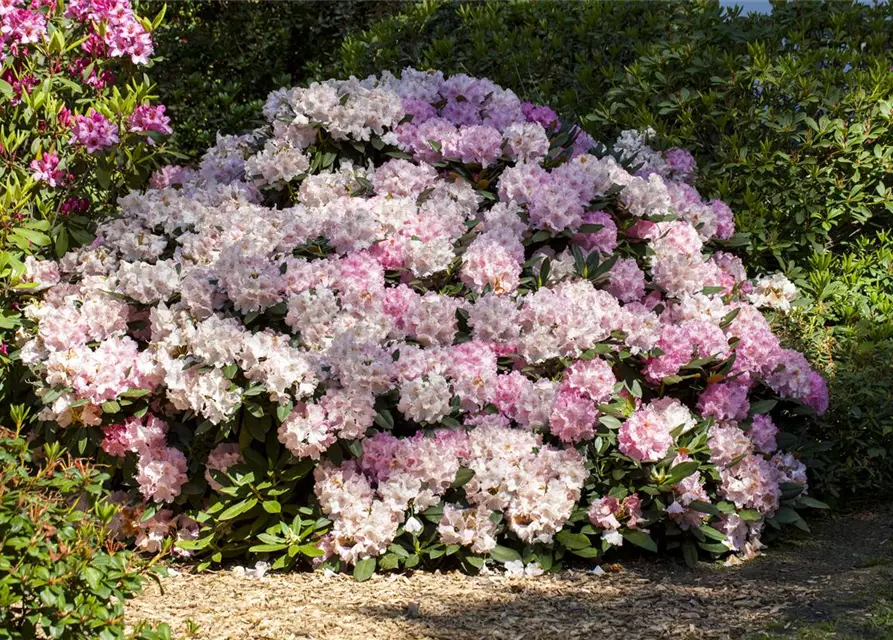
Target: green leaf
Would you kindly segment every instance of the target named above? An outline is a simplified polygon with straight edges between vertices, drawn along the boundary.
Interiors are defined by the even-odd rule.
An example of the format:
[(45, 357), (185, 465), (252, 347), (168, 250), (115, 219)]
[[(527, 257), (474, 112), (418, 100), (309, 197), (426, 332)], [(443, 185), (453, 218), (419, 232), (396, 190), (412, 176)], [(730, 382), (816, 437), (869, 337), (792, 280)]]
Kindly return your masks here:
[(792, 507), (783, 506), (775, 513), (774, 517), (780, 524), (792, 524), (802, 519), (798, 513)]
[(720, 542), (724, 542), (727, 538), (723, 533), (712, 527), (706, 524), (700, 525), (697, 529), (707, 537)]
[(218, 519), (224, 521), (233, 519), (245, 513), (253, 508), (257, 504), (258, 500), (255, 498), (249, 498), (251, 499), (244, 500), (231, 506), (225, 510), (219, 515)]
[(272, 514), (281, 513), (282, 508), (279, 502), (275, 500), (267, 500), (262, 503), (263, 509), (268, 513)]
[(626, 529), (620, 533), (624, 538), (630, 542), (640, 547), (652, 552), (657, 552), (657, 546), (653, 539), (646, 533), (640, 530), (634, 529)]
[(782, 500), (789, 500), (798, 496), (803, 492), (805, 486), (795, 483), (782, 483), (780, 486)]
[(474, 470), (464, 467), (460, 467), (456, 474), (455, 480), (452, 485), (453, 488), (461, 488), (466, 484), (473, 478), (475, 474)]
[(304, 544), (299, 547), (299, 552), (305, 556), (312, 558), (319, 557), (325, 555), (324, 551), (314, 544)]
[(362, 582), (368, 580), (375, 572), (377, 564), (377, 559), (373, 557), (374, 558), (368, 558), (358, 561), (354, 567), (353, 574), (354, 579), (358, 582)]
[(255, 545), (249, 548), (249, 551), (255, 553), (268, 553), (273, 552), (280, 551), (288, 547), (288, 543), (278, 543), (276, 544), (265, 544)]
[(701, 548), (711, 553), (719, 555), (723, 555), (729, 553), (730, 550), (724, 545), (720, 543), (707, 543), (701, 542), (697, 544)]
[(276, 415), (279, 422), (281, 423), (285, 421), (291, 413), (293, 409), (293, 405), (290, 401), (283, 405), (277, 406), (276, 411)]
[(728, 328), (738, 315), (740, 312), (740, 308), (734, 309), (724, 316), (719, 325), (722, 330)]
[(539, 243), (549, 239), (551, 237), (551, 233), (544, 230), (542, 230), (535, 233), (530, 239), (530, 243), (533, 244)]
[(496, 561), (504, 564), (508, 562), (520, 561), (522, 556), (515, 550), (498, 544), (490, 553), (490, 557)]
[(467, 555), (462, 558), (462, 562), (470, 565), (473, 569), (478, 570), (482, 569), (484, 564), (484, 559), (478, 556)]
[(767, 399), (751, 403), (750, 410), (750, 415), (767, 414), (777, 405), (777, 401), (772, 399)]
[(387, 553), (379, 559), (379, 567), (383, 570), (389, 570), (396, 569), (399, 565), (399, 558), (395, 554), (391, 553)]
[(187, 550), (200, 550), (206, 548), (214, 540), (214, 535), (210, 535), (196, 540), (177, 540), (175, 546)]
[(691, 540), (687, 539), (682, 543), (682, 551), (684, 560), (687, 566), (691, 568), (695, 568), (698, 560), (698, 554), (697, 547)]
[(394, 427), (394, 420), (389, 410), (383, 409), (378, 411), (374, 420), (374, 423), (384, 430), (391, 431)]
[(800, 495), (798, 502), (803, 505), (809, 507), (820, 509), (829, 509), (830, 507), (825, 503), (812, 497), (804, 495)]
[(700, 512), (718, 516), (723, 515), (719, 508), (712, 504), (702, 501), (695, 500), (697, 501), (693, 501), (688, 505), (692, 508)]
[(99, 165), (94, 168), (94, 173), (96, 177), (98, 183), (101, 188), (106, 189), (110, 188), (111, 182), (111, 173), (105, 168)]
[(557, 541), (571, 551), (584, 549), (591, 546), (590, 539), (585, 535), (581, 533), (573, 533), (566, 530), (562, 530), (555, 536)]
[(303, 459), (296, 464), (293, 465), (281, 474), (281, 479), (286, 482), (294, 482), (304, 477), (314, 468), (315, 464), (311, 459)]
[(709, 286), (702, 289), (702, 293), (705, 295), (710, 295), (714, 294), (721, 293), (726, 289), (721, 286)]
[(683, 462), (671, 468), (668, 477), (665, 482), (665, 484), (675, 485), (676, 484), (695, 473), (699, 467), (699, 463), (694, 460)]
[(388, 550), (390, 553), (394, 553), (401, 558), (405, 558), (409, 557), (410, 553), (404, 547), (399, 544), (393, 543), (395, 544), (391, 544)]
[(130, 398), (138, 398), (143, 397), (150, 394), (152, 390), (146, 389), (130, 389), (121, 394), (123, 397)]
[(84, 578), (91, 590), (95, 592), (99, 589), (99, 584), (103, 574), (97, 569), (93, 567), (87, 567), (84, 571)]
[(121, 407), (119, 403), (115, 401), (108, 401), (101, 404), (101, 408), (103, 413), (111, 414), (116, 413), (120, 411)]
[(157, 512), (157, 506), (151, 505), (145, 509), (141, 517), (140, 521), (143, 522), (150, 520)]
[(17, 245), (24, 249), (28, 249), (30, 244), (41, 247), (51, 245), (51, 239), (47, 234), (24, 227), (17, 227), (13, 229), (11, 236), (15, 241), (17, 236), (20, 239)]

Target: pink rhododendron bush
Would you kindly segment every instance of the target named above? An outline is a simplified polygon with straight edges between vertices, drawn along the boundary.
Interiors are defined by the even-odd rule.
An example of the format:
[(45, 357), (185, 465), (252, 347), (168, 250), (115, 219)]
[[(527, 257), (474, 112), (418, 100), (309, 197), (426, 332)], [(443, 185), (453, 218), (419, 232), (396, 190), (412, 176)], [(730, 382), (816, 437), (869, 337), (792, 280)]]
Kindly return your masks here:
[(164, 139), (171, 131), (165, 105), (155, 103), (154, 86), (145, 73), (154, 51), (153, 32), (162, 24), (163, 9), (151, 20), (134, 9), (128, 0), (0, 0), (0, 410), (4, 427), (10, 425), (10, 405), (18, 405), (20, 371), (12, 355), (15, 334), (23, 320), (21, 313), (38, 281), (46, 280), (55, 267), (36, 258), (62, 255), (70, 248), (93, 240), (89, 232), (95, 220), (113, 214), (117, 197), (147, 183), (153, 171), (174, 157)]
[(263, 112), (270, 125), (241, 137), (222, 137), (195, 169), (169, 167), (155, 176), (152, 189), (120, 199), (120, 217), (100, 226), (95, 242), (39, 269), (45, 296), (26, 311), (34, 330), (23, 338), (21, 357), (32, 368), (48, 433), (117, 468), (120, 534), (147, 551), (175, 542), (177, 551), (215, 562), (247, 553), (280, 569), (301, 562), (352, 570), (361, 579), (376, 570), (452, 563), (474, 572), (493, 560), (516, 572), (536, 573), (628, 545), (681, 552), (685, 558), (754, 555), (768, 533), (788, 523), (806, 527), (796, 509), (825, 506), (808, 496), (807, 472), (784, 429), (827, 409), (826, 386), (800, 353), (783, 348), (760, 309), (784, 312), (797, 292), (783, 276), (750, 281), (738, 257), (732, 212), (723, 202), (704, 200), (692, 185), (696, 162), (685, 150), (655, 151), (641, 135), (628, 131), (609, 148), (487, 80), (407, 69), (401, 74), (321, 83), (272, 93)]

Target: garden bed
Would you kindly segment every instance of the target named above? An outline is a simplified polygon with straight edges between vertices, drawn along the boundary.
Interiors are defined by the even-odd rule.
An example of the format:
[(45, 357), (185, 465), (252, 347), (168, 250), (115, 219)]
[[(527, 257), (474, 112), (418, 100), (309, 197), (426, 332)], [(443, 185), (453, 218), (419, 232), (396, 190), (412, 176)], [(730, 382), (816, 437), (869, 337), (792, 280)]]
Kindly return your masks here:
[(360, 584), (345, 576), (302, 573), (268, 575), (260, 579), (239, 577), (232, 571), (191, 574), (186, 568), (162, 581), (164, 593), (154, 583), (128, 608), (129, 619), (170, 623), (176, 633), (186, 633), (188, 619), (200, 626), (191, 638), (289, 640), (327, 638), (395, 639), (400, 638), (519, 638), (591, 637), (594, 632), (603, 638), (737, 638), (764, 632), (771, 637), (891, 637), (893, 622), (893, 509), (888, 507), (829, 517), (815, 524), (812, 536), (790, 536), (753, 562), (731, 569), (702, 563), (695, 572), (668, 561), (631, 560), (608, 566), (604, 576), (577, 569), (539, 578), (508, 578), (499, 574), (471, 577), (455, 573), (380, 575)]

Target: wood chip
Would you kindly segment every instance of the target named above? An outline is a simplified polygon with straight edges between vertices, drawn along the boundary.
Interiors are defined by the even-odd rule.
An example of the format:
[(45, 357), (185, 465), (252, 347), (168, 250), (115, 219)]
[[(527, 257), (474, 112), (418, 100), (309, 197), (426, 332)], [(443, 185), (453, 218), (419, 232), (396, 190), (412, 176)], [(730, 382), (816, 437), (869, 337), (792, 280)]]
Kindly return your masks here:
[[(857, 619), (875, 602), (870, 589), (893, 584), (893, 545), (886, 543), (893, 523), (893, 507), (875, 508), (869, 516), (836, 516), (810, 523), (815, 532), (812, 537), (796, 535), (796, 545), (780, 540), (763, 557), (735, 568), (705, 564), (693, 571), (675, 561), (632, 556), (603, 567), (607, 573), (600, 576), (583, 567), (535, 578), (507, 579), (502, 575), (468, 576), (455, 572), (414, 572), (411, 576), (383, 574), (360, 584), (345, 576), (326, 577), (320, 573), (267, 574), (263, 579), (250, 579), (225, 571), (196, 574), (187, 567), (178, 567), (178, 574), (162, 580), (163, 592), (153, 583), (126, 608), (129, 624), (143, 619), (170, 624), (176, 636), (201, 640), (326, 640), (479, 639), (499, 640), (597, 637), (604, 640), (637, 638), (736, 639), (772, 624), (782, 626), (791, 621), (832, 619), (841, 615)], [(199, 625), (199, 632), (187, 637), (187, 619)]]

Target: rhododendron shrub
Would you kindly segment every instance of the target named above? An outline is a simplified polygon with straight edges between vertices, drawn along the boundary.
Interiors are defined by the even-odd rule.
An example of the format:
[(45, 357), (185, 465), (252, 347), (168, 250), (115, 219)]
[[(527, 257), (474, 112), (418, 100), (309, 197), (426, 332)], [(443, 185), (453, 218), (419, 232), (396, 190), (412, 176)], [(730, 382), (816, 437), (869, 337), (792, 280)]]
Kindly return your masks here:
[[(91, 242), (92, 222), (112, 212), (118, 196), (146, 183), (151, 173), (169, 159), (162, 139), (172, 131), (163, 105), (153, 104), (153, 86), (143, 72), (153, 53), (152, 30), (161, 24), (162, 14), (151, 21), (136, 14), (128, 0), (1, 0), (0, 7), (0, 162), (3, 168), (0, 177), (0, 376), (5, 377), (13, 342), (12, 335), (22, 319), (20, 311), (39, 282), (45, 285), (54, 280), (55, 266), (36, 262), (34, 257), (61, 256), (71, 247)], [(0, 403), (8, 400), (10, 382), (0, 385)]]
[(48, 430), (117, 465), (128, 500), (142, 516), (134, 533), (137, 547), (151, 549), (165, 536), (179, 536), (181, 549), (219, 559), (234, 552), (279, 553), (278, 567), (306, 556), (325, 566), (352, 566), (360, 578), (379, 568), (430, 566), (450, 557), (472, 572), (490, 558), (532, 575), (572, 557), (592, 558), (618, 546), (682, 548), (685, 558), (757, 553), (764, 530), (791, 523), (806, 527), (795, 508), (823, 505), (807, 495), (807, 473), (782, 426), (827, 409), (825, 384), (800, 354), (783, 347), (757, 305), (784, 309), (797, 294), (782, 277), (751, 282), (733, 249), (740, 244), (729, 207), (702, 197), (691, 185), (695, 161), (683, 150), (656, 151), (630, 131), (609, 147), (562, 123), (548, 107), (529, 105), (487, 80), (407, 69), (401, 75), (332, 81), (272, 93), (264, 110), (269, 126), (242, 136), (221, 137), (196, 168), (168, 167), (155, 176), (150, 190), (120, 199), (121, 216), (100, 226), (95, 243), (65, 255), (56, 266), (60, 277), (27, 312), (34, 326), (20, 353), (34, 374)]

